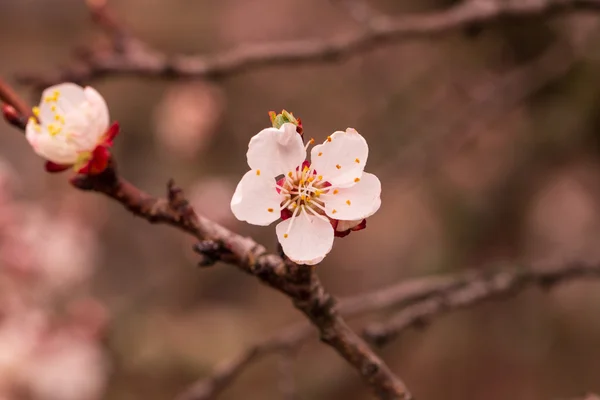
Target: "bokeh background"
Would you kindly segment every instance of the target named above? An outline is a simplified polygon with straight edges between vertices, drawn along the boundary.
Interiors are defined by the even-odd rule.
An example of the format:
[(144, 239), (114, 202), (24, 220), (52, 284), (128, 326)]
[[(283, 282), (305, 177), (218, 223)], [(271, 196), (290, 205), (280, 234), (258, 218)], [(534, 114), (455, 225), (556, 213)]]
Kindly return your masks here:
[[(320, 141), (334, 131), (353, 126), (367, 138), (371, 150), (367, 169), (383, 180), (382, 209), (368, 221), (368, 229), (339, 240), (318, 270), (325, 285), (336, 296), (352, 296), (418, 276), (508, 265), (553, 265), (574, 260), (594, 262), (600, 259), (600, 42), (598, 15), (582, 13), (521, 20), (508, 19), (424, 38), (389, 43), (339, 62), (269, 67), (215, 81), (171, 81), (130, 77), (104, 79), (92, 83), (107, 98), (113, 118), (123, 127), (114, 149), (123, 175), (147, 191), (161, 196), (171, 176), (185, 189), (198, 212), (275, 250), (275, 230), (237, 223), (229, 211), (229, 199), (246, 168), (245, 153), (249, 138), (270, 123), (266, 112), (286, 108), (302, 118), (306, 135)], [(286, 298), (226, 264), (198, 270), (191, 239), (168, 227), (147, 225), (104, 197), (72, 190), (65, 175), (48, 175), (21, 135), (6, 124), (0, 124), (0, 399), (168, 399), (252, 343), (302, 319)], [(442, 316), (423, 330), (407, 332), (380, 352), (419, 399), (547, 400), (573, 397), (600, 390), (600, 284), (580, 281), (562, 285), (548, 294), (533, 288), (516, 296)], [(213, 53), (262, 41), (308, 38), (323, 39), (362, 29), (343, 9), (323, 0), (113, 0), (112, 6), (118, 18), (143, 40), (168, 53)], [(103, 39), (91, 23), (83, 0), (0, 0), (0, 75), (11, 79), (22, 71), (47, 72), (69, 62), (73, 48)], [(313, 340), (299, 351), (291, 365), (298, 400), (369, 399), (354, 371), (332, 351)], [(280, 400), (280, 360), (273, 355), (249, 367), (220, 399)], [(436, 11), (455, 3), (450, 0), (370, 0), (373, 10), (390, 15)], [(18, 84), (18, 91), (35, 104), (40, 93)]]

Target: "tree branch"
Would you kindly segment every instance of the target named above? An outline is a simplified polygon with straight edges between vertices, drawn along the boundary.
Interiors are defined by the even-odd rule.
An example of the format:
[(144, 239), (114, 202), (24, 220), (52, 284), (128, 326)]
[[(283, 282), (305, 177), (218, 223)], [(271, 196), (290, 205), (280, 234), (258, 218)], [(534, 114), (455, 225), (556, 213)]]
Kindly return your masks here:
[[(513, 267), (492, 271), (469, 271), (449, 276), (433, 276), (414, 279), (372, 292), (340, 300), (339, 311), (346, 319), (380, 311), (398, 310), (396, 316), (388, 321), (370, 325), (364, 331), (364, 337), (369, 341), (381, 346), (386, 344), (401, 333), (412, 327), (423, 327), (426, 322), (445, 313), (477, 305), (489, 300), (507, 296), (516, 295), (525, 289), (536, 285), (547, 291), (558, 284), (586, 278), (600, 278), (600, 265), (589, 265), (573, 263), (550, 268), (517, 268)], [(225, 387), (254, 362), (267, 355), (281, 353), (300, 346), (310, 337), (311, 330), (309, 324), (299, 323), (245, 350), (242, 354), (223, 364), (227, 368), (219, 367), (210, 375), (198, 381), (179, 400), (211, 400), (216, 398)]]
[(325, 63), (337, 61), (394, 41), (437, 35), (477, 24), (487, 23), (503, 18), (525, 18), (578, 10), (600, 11), (600, 0), (466, 0), (448, 9), (430, 13), (397, 17), (375, 16), (369, 18), (364, 29), (357, 33), (328, 39), (312, 39), (276, 42), (248, 45), (212, 55), (183, 55), (169, 56), (151, 47), (128, 33), (117, 21), (108, 8), (107, 0), (87, 0), (94, 21), (110, 36), (112, 45), (110, 49), (88, 49), (80, 53), (78, 61), (50, 75), (26, 74), (19, 76), (20, 82), (41, 88), (65, 81), (82, 83), (106, 76), (130, 75), (160, 78), (215, 78), (233, 75), (269, 66), (311, 63)]
[[(265, 248), (249, 238), (240, 236), (213, 222), (195, 213), (181, 190), (171, 180), (167, 186), (167, 194), (165, 198), (156, 198), (142, 191), (118, 175), (116, 163), (111, 159), (108, 167), (99, 175), (77, 175), (70, 182), (80, 190), (101, 193), (117, 201), (133, 214), (150, 222), (170, 225), (192, 235), (201, 241), (211, 241), (215, 245), (212, 256), (237, 266), (241, 270), (257, 277), (264, 283), (288, 296), (293, 302), (296, 308), (306, 316), (319, 331), (321, 340), (332, 347), (353, 366), (378, 398), (386, 400), (407, 400), (412, 397), (401, 380), (393, 374), (385, 364), (356, 333), (351, 330), (336, 310), (334, 297), (327, 293), (314, 272), (314, 267), (299, 266), (279, 256), (267, 253)], [(27, 110), (26, 103), (17, 97), (7, 84), (0, 80), (0, 99), (11, 102), (2, 108), (4, 113), (13, 125), (23, 129), (23, 125), (15, 124), (12, 117), (22, 120), (23, 116), (16, 111), (23, 106), (23, 111)], [(242, 358), (242, 363), (251, 361), (254, 353), (250, 352)]]

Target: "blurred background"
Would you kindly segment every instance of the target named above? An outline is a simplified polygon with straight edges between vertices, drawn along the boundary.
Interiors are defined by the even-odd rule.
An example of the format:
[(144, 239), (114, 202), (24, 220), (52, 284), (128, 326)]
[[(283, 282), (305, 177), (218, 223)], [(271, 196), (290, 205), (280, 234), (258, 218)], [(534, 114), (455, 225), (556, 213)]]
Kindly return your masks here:
[[(367, 170), (381, 177), (383, 208), (368, 221), (368, 229), (338, 240), (318, 271), (325, 285), (335, 296), (352, 296), (418, 276), (508, 265), (554, 265), (573, 260), (600, 261), (600, 45), (599, 14), (559, 14), (522, 20), (506, 19), (430, 37), (389, 43), (339, 62), (269, 67), (215, 81), (173, 81), (139, 78), (106, 78), (92, 83), (105, 97), (122, 130), (114, 149), (123, 175), (148, 192), (161, 196), (170, 177), (183, 187), (198, 212), (275, 250), (274, 230), (236, 222), (228, 206), (237, 181), (246, 172), (245, 153), (250, 137), (269, 125), (267, 111), (286, 109), (302, 118), (306, 137), (322, 141), (331, 132), (353, 126), (367, 139), (371, 150)], [(191, 239), (168, 227), (149, 225), (102, 196), (72, 190), (66, 174), (48, 175), (19, 132), (0, 123), (0, 398), (40, 400), (169, 399), (247, 346), (303, 318), (284, 297), (227, 264), (198, 270)], [(556, 400), (600, 391), (600, 284), (576, 281), (545, 294), (535, 288), (505, 300), (487, 303), (435, 319), (425, 330), (407, 332), (380, 352), (418, 399)], [(362, 29), (345, 9), (323, 0), (118, 0), (111, 2), (115, 14), (140, 38), (167, 53), (212, 53), (263, 41), (334, 37)], [(0, 75), (12, 79), (21, 71), (50, 72), (69, 62), (74, 48), (104, 39), (90, 21), (85, 2), (78, 0), (0, 0)], [(370, 399), (356, 373), (342, 359), (315, 339), (301, 348), (291, 365), (298, 400)], [(273, 355), (249, 367), (219, 399), (281, 400), (278, 372), (281, 360)], [(436, 11), (456, 3), (451, 0), (365, 0), (375, 12), (390, 15)], [(38, 103), (39, 93), (23, 85), (16, 88), (33, 103)]]

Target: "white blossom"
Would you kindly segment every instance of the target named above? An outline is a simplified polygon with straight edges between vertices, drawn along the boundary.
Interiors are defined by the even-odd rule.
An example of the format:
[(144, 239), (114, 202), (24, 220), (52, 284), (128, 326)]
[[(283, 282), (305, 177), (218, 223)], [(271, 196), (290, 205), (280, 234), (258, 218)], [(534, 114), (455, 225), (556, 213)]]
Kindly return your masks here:
[(98, 147), (108, 143), (113, 139), (107, 136), (109, 129), (109, 111), (106, 103), (102, 96), (94, 89), (90, 87), (84, 88), (72, 83), (63, 83), (49, 88), (44, 91), (39, 106), (33, 108), (33, 115), (26, 126), (26, 138), (36, 153), (50, 162), (60, 166), (83, 165), (93, 157), (93, 153)]
[(348, 229), (354, 228), (378, 210), (381, 204), (380, 196), (381, 186), (379, 179), (374, 175), (363, 171), (368, 157), (368, 146), (365, 139), (355, 130), (350, 128), (344, 132), (338, 131), (328, 137), (326, 142), (311, 149), (311, 163), (305, 161), (307, 150), (294, 124), (287, 123), (278, 128), (264, 129), (251, 139), (246, 159), (251, 169), (244, 175), (237, 187), (231, 202), (231, 210), (238, 219), (256, 225), (266, 226), (283, 217), (283, 221), (276, 226), (276, 233), (284, 252), (292, 261), (302, 264), (314, 265), (322, 261), (332, 248), (335, 232), (334, 227), (344, 226)]

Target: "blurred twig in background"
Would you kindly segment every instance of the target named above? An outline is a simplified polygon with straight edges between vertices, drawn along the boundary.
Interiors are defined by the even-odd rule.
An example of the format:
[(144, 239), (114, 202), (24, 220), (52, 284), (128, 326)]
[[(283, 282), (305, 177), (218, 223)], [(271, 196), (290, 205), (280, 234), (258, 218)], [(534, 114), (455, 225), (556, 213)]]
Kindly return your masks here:
[(58, 82), (68, 81), (80, 83), (111, 75), (128, 75), (169, 78), (212, 78), (235, 74), (256, 68), (286, 64), (290, 65), (313, 62), (338, 62), (344, 58), (397, 40), (441, 34), (453, 30), (490, 22), (502, 18), (525, 18), (560, 12), (569, 12), (579, 10), (600, 10), (600, 0), (515, 0), (505, 1), (483, 0), (466, 0), (446, 10), (420, 15), (396, 17), (375, 16), (359, 3), (351, 2), (346, 5), (354, 17), (359, 20), (366, 29), (347, 37), (266, 43), (243, 47), (212, 55), (187, 55), (169, 56), (154, 49), (125, 30), (112, 15), (106, 0), (87, 0), (94, 21), (112, 38), (112, 49), (87, 48), (79, 53), (79, 60), (70, 66), (47, 76), (34, 73), (20, 75), (20, 82), (39, 88), (47, 87)]

